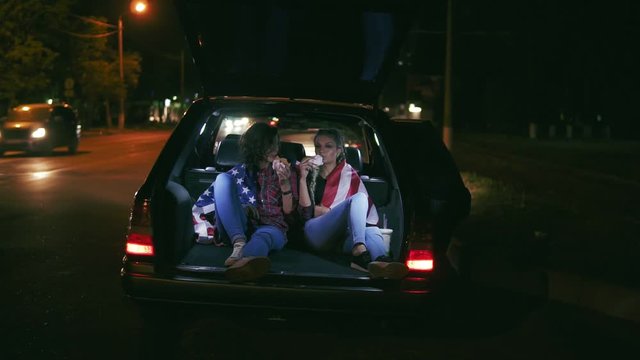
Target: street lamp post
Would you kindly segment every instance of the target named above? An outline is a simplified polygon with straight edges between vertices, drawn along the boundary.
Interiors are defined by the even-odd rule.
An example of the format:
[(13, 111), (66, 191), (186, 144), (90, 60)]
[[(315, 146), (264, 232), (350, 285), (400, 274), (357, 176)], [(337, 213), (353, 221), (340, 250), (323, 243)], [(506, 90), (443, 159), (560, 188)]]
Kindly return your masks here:
[[(124, 63), (123, 40), (123, 26), (122, 13), (118, 19), (118, 40), (119, 62), (119, 76), (120, 80), (119, 99), (118, 129), (123, 130), (125, 125), (125, 93), (126, 95), (124, 76)], [(146, 0), (135, 0), (131, 2), (131, 6), (130, 8), (133, 13), (140, 14), (146, 12), (148, 4)]]
[[(117, 27), (118, 39), (119, 71), (119, 106), (118, 127), (120, 130), (124, 129), (125, 123), (125, 103), (126, 89), (124, 75), (124, 62), (123, 39), (123, 14), (120, 14), (118, 18), (118, 23)], [(147, 10), (148, 5), (147, 0), (133, 0), (130, 5), (132, 13), (141, 14)], [(116, 26), (109, 23), (86, 17), (76, 16), (81, 19), (81, 20), (109, 28), (115, 28)], [(69, 34), (84, 38), (95, 38), (113, 35), (115, 31), (106, 33), (89, 35), (85, 34), (79, 34), (68, 32)], [(110, 125), (110, 119), (108, 123)]]

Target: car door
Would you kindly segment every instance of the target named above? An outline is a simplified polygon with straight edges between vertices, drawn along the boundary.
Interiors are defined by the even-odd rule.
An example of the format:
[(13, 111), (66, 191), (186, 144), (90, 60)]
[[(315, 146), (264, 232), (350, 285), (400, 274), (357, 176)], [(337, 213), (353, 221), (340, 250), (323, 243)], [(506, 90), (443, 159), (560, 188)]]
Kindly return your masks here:
[(66, 137), (66, 121), (65, 117), (64, 109), (56, 107), (55, 106), (50, 116), (48, 130), (50, 134), (49, 138), (53, 146), (58, 146), (65, 143)]

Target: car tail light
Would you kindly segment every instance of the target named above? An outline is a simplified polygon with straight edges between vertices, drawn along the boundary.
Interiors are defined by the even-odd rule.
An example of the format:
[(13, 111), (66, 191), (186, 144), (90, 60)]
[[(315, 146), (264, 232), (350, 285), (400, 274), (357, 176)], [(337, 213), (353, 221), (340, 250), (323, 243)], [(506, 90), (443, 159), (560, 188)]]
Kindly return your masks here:
[(130, 233), (127, 237), (126, 250), (127, 254), (134, 255), (141, 255), (154, 256), (154, 250), (151, 235), (140, 234), (136, 233)]
[(430, 242), (426, 241), (411, 241), (409, 247), (407, 257), (406, 264), (410, 271), (427, 272), (433, 271), (434, 267), (434, 256), (432, 248)]
[(151, 226), (150, 203), (148, 199), (137, 200), (136, 198), (131, 211), (129, 232), (128, 232), (126, 240), (126, 252), (128, 255), (147, 256), (154, 256), (154, 247)]
[(434, 269), (434, 265), (433, 252), (430, 250), (409, 250), (408, 257), (406, 263), (407, 267), (412, 271), (431, 271)]

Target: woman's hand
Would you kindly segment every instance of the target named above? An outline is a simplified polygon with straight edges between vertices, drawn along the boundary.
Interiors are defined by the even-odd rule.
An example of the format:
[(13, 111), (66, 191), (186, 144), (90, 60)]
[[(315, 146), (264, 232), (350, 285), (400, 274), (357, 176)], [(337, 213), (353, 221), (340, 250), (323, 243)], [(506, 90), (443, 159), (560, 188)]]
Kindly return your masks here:
[(299, 164), (300, 176), (301, 179), (306, 179), (307, 176), (310, 171), (313, 171), (319, 167), (312, 161), (314, 159), (311, 157), (307, 158), (306, 158)]
[(278, 158), (273, 160), (272, 166), (281, 181), (284, 178), (288, 179), (290, 175), (290, 167), (288, 161), (285, 160), (287, 159), (280, 159)]
[(320, 205), (316, 205), (314, 211), (314, 217), (318, 217), (323, 215), (330, 211), (330, 209), (326, 207)]
[(291, 170), (289, 166), (275, 166), (274, 168), (278, 177), (281, 190), (284, 192), (289, 191), (291, 190), (291, 186), (290, 181)]

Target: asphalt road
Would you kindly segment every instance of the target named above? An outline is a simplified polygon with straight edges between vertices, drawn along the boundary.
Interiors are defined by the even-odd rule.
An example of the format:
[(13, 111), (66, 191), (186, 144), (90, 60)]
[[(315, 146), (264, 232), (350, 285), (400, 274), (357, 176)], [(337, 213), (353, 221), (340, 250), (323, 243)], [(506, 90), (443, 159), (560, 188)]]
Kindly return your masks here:
[(170, 333), (172, 312), (154, 324), (144, 324), (135, 307), (123, 298), (118, 277), (129, 204), (135, 191), (146, 175), (168, 135), (164, 132), (128, 132), (119, 134), (83, 138), (77, 155), (69, 156), (61, 152), (46, 158), (10, 153), (0, 160), (0, 345), (0, 359), (134, 359), (146, 357), (196, 359), (296, 358), (315, 359), (472, 359), (477, 358), (526, 359), (551, 358), (574, 359), (616, 357), (629, 352), (640, 353), (637, 339), (640, 332), (636, 325), (570, 306), (545, 301), (545, 274), (536, 269), (521, 272), (513, 278), (525, 292), (510, 292), (507, 287), (494, 288), (478, 285), (461, 300), (463, 307), (453, 306), (427, 323), (401, 327), (377, 323), (375, 314), (338, 323), (323, 317), (282, 318), (275, 314), (257, 317), (227, 313), (224, 317), (214, 316), (216, 310), (204, 312), (197, 308), (183, 308), (186, 320)]

